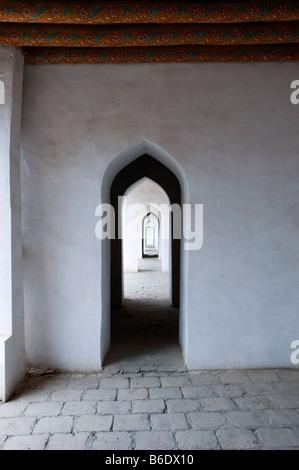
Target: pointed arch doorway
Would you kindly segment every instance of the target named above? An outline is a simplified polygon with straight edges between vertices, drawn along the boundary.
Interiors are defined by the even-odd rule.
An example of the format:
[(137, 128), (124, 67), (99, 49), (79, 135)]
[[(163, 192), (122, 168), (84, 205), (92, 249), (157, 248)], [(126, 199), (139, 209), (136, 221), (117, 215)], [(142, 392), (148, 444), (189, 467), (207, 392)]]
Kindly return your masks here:
[[(131, 185), (135, 186), (140, 178), (152, 180), (154, 184), (161, 187), (168, 196), (170, 204), (176, 203), (182, 206), (189, 202), (189, 192), (186, 177), (180, 165), (170, 155), (157, 145), (147, 140), (143, 139), (132, 144), (116, 156), (107, 167), (102, 180), (102, 203), (113, 205), (116, 209), (115, 221), (118, 221), (118, 196), (124, 194)], [(102, 267), (101, 288), (102, 294), (100, 344), (101, 363), (103, 367), (107, 367), (107, 359), (111, 354), (113, 347), (111, 340), (112, 313), (116, 309), (125, 310), (122, 306), (123, 297), (122, 240), (117, 239), (113, 240), (107, 238), (101, 241), (101, 263)], [(187, 303), (187, 280), (188, 252), (182, 248), (184, 242), (179, 239), (170, 240), (169, 261), (169, 270), (172, 266), (172, 273), (168, 284), (170, 288), (172, 305), (177, 306), (178, 318), (178, 335), (175, 354), (187, 365), (188, 342)], [(119, 230), (115, 228), (116, 235)]]
[(144, 217), (142, 223), (142, 258), (154, 258), (159, 256), (160, 221), (158, 216), (152, 212), (148, 212)]
[[(110, 202), (114, 209), (115, 213), (115, 233), (118, 234), (119, 230), (120, 217), (118, 200), (120, 196), (124, 195), (127, 189), (137, 181), (146, 177), (153, 181), (163, 188), (169, 198), (171, 205), (176, 204), (181, 206), (181, 189), (179, 181), (172, 171), (153, 157), (147, 154), (144, 154), (134, 160), (117, 173), (111, 185), (110, 194)], [(120, 308), (123, 304), (123, 280), (122, 257), (122, 240), (116, 236), (111, 242), (111, 262), (110, 266), (111, 278), (111, 308)], [(179, 309), (180, 299), (180, 258), (181, 244), (179, 239), (171, 237), (171, 305)]]

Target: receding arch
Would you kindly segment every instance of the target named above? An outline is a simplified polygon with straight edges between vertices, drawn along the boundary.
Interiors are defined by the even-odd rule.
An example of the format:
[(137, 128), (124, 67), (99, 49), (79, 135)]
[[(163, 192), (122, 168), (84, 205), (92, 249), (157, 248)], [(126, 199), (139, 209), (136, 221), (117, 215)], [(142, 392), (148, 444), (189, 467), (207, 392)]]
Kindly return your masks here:
[[(110, 194), (110, 202), (115, 211), (115, 233), (118, 234), (119, 224), (119, 215), (118, 198), (124, 195), (126, 191), (134, 182), (146, 177), (155, 182), (164, 189), (168, 196), (171, 204), (181, 205), (181, 187), (178, 179), (166, 166), (148, 154), (144, 154), (127, 165), (117, 173), (111, 185)], [(111, 241), (111, 307), (121, 307), (123, 302), (122, 281), (123, 270), (122, 269), (122, 241), (117, 237)], [(179, 307), (180, 299), (180, 257), (181, 241), (172, 237), (171, 242), (172, 288), (171, 286), (172, 306)]]
[[(169, 278), (168, 282), (169, 296), (170, 299), (171, 277), (169, 223), (169, 216), (168, 212), (170, 204), (169, 198), (163, 188), (149, 178), (145, 177), (135, 183), (126, 190), (125, 196), (122, 202), (122, 225), (123, 247), (123, 272), (138, 272), (139, 259), (143, 259), (142, 217), (148, 212), (152, 212), (157, 215), (160, 221), (159, 228), (156, 232), (160, 237), (158, 258), (160, 259), (162, 272), (168, 272)], [(125, 299), (125, 290), (123, 285), (123, 293)], [(136, 203), (135, 209), (139, 211), (138, 213), (133, 209)]]
[[(159, 256), (160, 244), (160, 221), (158, 216), (152, 212), (148, 212), (144, 217), (142, 221), (142, 257), (157, 257)], [(154, 245), (155, 250), (156, 248), (157, 254), (147, 254), (146, 251), (149, 247), (147, 231), (148, 231), (149, 227), (147, 227), (147, 224), (151, 223), (151, 219), (152, 217), (156, 220), (157, 228), (157, 234), (154, 233), (153, 237), (153, 241), (157, 240), (157, 246), (155, 243)], [(154, 229), (155, 231), (155, 226)]]
[[(176, 177), (181, 189), (181, 204), (185, 204), (189, 202), (189, 192), (186, 177), (182, 169), (176, 160), (158, 145), (151, 142), (145, 139), (135, 142), (120, 152), (111, 162), (107, 167), (103, 176), (102, 182), (101, 203), (110, 203), (110, 192), (112, 184), (117, 174), (125, 168), (129, 164), (143, 155), (148, 155), (166, 167)], [(106, 239), (101, 241), (101, 262), (102, 266), (101, 289), (102, 293), (101, 336), (101, 359), (102, 365), (110, 346), (111, 336), (111, 298), (110, 293), (111, 281), (111, 245), (110, 240)], [(180, 302), (179, 341), (183, 353), (183, 357), (187, 358), (188, 336), (187, 311), (187, 277), (188, 251), (180, 249), (180, 283), (178, 290)], [(136, 179), (132, 178), (132, 184), (136, 183)], [(156, 182), (156, 178), (149, 178)]]

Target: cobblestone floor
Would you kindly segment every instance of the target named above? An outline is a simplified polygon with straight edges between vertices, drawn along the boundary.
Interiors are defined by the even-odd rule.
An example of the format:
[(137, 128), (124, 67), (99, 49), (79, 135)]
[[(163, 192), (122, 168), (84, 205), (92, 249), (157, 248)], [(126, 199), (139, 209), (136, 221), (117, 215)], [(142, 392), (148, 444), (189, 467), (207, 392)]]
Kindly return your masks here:
[[(178, 313), (167, 305), (167, 295), (162, 299), (151, 294), (134, 303), (134, 294), (128, 289), (124, 308), (113, 312), (113, 343), (102, 372), (94, 374), (58, 374), (47, 371), (33, 371), (21, 389), (6, 403), (0, 404), (0, 450), (26, 449), (65, 450), (130, 450), (251, 449), (299, 449), (299, 369), (188, 371), (184, 366), (177, 340)], [(158, 288), (167, 285), (167, 273), (142, 271), (141, 285), (157, 283)], [(132, 277), (128, 282), (133, 289)]]

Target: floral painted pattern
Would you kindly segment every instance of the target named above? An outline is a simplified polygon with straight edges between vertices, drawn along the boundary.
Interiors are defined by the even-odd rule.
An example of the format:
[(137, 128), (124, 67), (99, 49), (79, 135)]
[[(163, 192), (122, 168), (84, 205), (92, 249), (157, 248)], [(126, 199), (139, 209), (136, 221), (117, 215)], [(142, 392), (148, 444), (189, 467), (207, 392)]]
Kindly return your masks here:
[(138, 3), (131, 1), (125, 4), (118, 2), (114, 2), (115, 5), (89, 2), (68, 3), (58, 0), (51, 7), (51, 2), (41, 1), (34, 2), (9, 1), (0, 7), (0, 21), (7, 22), (62, 23), (90, 24), (133, 23), (222, 23), (226, 22), (231, 23), (261, 21), (285, 21), (296, 20), (298, 16), (299, 4), (295, 1), (280, 1), (264, 0), (260, 2), (247, 0), (237, 2), (231, 1), (224, 4), (221, 0), (209, 2), (182, 1), (181, 3), (176, 2), (169, 4), (165, 1), (161, 4), (157, 1), (155, 5), (146, 2)]
[(0, 0), (0, 46), (24, 47), (26, 63), (104, 63), (214, 61), (235, 61), (298, 60), (299, 36), (299, 0), (263, 0), (259, 3), (255, 0), (232, 0), (227, 2), (216, 0), (210, 2), (169, 0), (144, 1), (138, 2), (131, 0), (126, 4), (118, 0), (107, 3), (98, 3), (91, 1), (67, 2), (60, 0), (54, 2), (13, 0), (6, 2)]
[(121, 49), (117, 48), (98, 49), (88, 48), (25, 48), (25, 64), (49, 64), (72, 63), (135, 63), (180, 62), (223, 62), (227, 61), (240, 62), (265, 61), (299, 61), (299, 46), (286, 44), (275, 48), (269, 45), (247, 46), (189, 46), (161, 47), (125, 48)]
[(32, 25), (24, 24), (20, 25), (12, 24), (0, 25), (0, 46), (10, 45), (13, 40), (14, 45), (23, 46), (86, 47), (111, 47), (181, 45), (199, 45), (203, 44), (220, 45), (294, 43), (299, 43), (299, 22), (287, 22), (285, 23), (257, 23), (233, 25), (224, 24), (184, 25), (149, 25), (145, 28), (140, 25), (124, 26), (109, 29), (104, 27), (60, 25)]

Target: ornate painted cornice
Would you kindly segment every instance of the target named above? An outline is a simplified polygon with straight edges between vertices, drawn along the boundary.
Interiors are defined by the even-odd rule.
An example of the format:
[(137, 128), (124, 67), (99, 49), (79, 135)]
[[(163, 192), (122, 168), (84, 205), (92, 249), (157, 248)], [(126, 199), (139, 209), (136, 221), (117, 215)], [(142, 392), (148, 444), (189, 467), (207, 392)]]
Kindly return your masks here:
[(282, 45), (277, 47), (260, 45), (258, 46), (197, 46), (151, 47), (115, 48), (98, 49), (90, 48), (30, 48), (25, 51), (25, 64), (94, 63), (146, 63), (169, 62), (224, 62), (228, 61), (239, 62), (268, 61), (290, 61), (299, 60), (299, 50), (297, 46), (289, 45)]
[(15, 1), (0, 1), (0, 21), (5, 22), (59, 23), (90, 24), (154, 23), (228, 23), (262, 21), (290, 21), (298, 19), (299, 6), (297, 1), (282, 1), (264, 0), (260, 2), (254, 1), (205, 1), (176, 1), (170, 2), (166, 0), (161, 2), (157, 1), (137, 2), (133, 1), (125, 2), (116, 1), (107, 3), (91, 2), (77, 2), (56, 0), (54, 3), (41, 0), (37, 2)]
[(249, 23), (245, 26), (240, 24), (168, 25), (128, 25), (110, 28), (97, 26), (48, 25), (50, 26), (25, 24), (0, 24), (0, 45), (31, 46), (82, 47), (113, 47), (183, 45), (233, 45), (254, 44), (299, 43), (299, 22), (289, 22), (287, 23)]
[(299, 0), (287, 1), (264, 0), (260, 3), (254, 0), (208, 1), (145, 1), (138, 3), (132, 0), (126, 3), (120, 0), (103, 3), (88, 1), (58, 0), (54, 2), (38, 1), (0, 1), (0, 46), (15, 46), (24, 48), (27, 63), (76, 63), (80, 62), (97, 63), (163, 62), (200, 61), (211, 61), (298, 60), (299, 42)]

